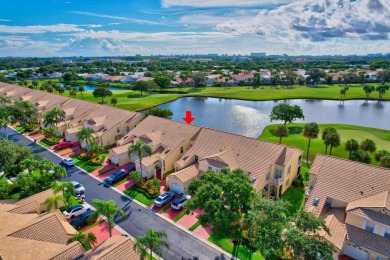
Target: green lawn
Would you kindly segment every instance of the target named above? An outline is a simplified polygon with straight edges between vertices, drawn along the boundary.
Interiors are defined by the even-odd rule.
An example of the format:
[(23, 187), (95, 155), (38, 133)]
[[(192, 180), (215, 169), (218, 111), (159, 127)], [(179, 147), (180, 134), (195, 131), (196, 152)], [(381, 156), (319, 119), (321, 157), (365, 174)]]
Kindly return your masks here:
[[(337, 84), (331, 85), (322, 84), (317, 87), (309, 87), (296, 85), (291, 88), (286, 88), (282, 86), (273, 87), (269, 86), (264, 86), (256, 88), (252, 86), (219, 87), (193, 88), (182, 88), (166, 89), (172, 93), (164, 94), (149, 94), (144, 92), (142, 97), (139, 91), (128, 90), (128, 89), (112, 91), (113, 96), (105, 98), (105, 102), (110, 105), (110, 101), (112, 97), (117, 98), (118, 102), (117, 107), (130, 110), (140, 110), (155, 106), (186, 96), (196, 96), (224, 98), (251, 100), (268, 100), (291, 99), (329, 99), (338, 100), (340, 96), (339, 92), (342, 86)], [(346, 95), (346, 99), (365, 99), (365, 94), (360, 84), (350, 84), (349, 89)], [(83, 100), (95, 102), (100, 102), (102, 99), (93, 97), (92, 91), (87, 91), (83, 93)], [(384, 100), (390, 100), (390, 93), (384, 94)], [(379, 93), (373, 92), (371, 98), (377, 98)], [(82, 99), (81, 94), (78, 92), (75, 98)], [(78, 84), (91, 84), (84, 81), (79, 81)], [(177, 91), (188, 93), (186, 94), (176, 94)], [(69, 96), (67, 90), (63, 96)], [(379, 84), (373, 83), (373, 87)], [(58, 82), (58, 80), (53, 80), (53, 82)], [(122, 87), (129, 87), (127, 86), (119, 86)]]
[(163, 208), (159, 210), (160, 215), (161, 214), (170, 208), (171, 208), (171, 205), (169, 204), (167, 205)]
[[(76, 165), (85, 170), (89, 172), (91, 172), (102, 167), (101, 165), (97, 166), (91, 165), (89, 165), (89, 160), (84, 161), (79, 159), (78, 160), (78, 155), (74, 155), (74, 156), (70, 157), (75, 161)], [(103, 157), (103, 158), (102, 162), (109, 154), (109, 152), (107, 151), (104, 152), (99, 155)]]
[(19, 125), (13, 128), (15, 129), (15, 130), (22, 133), (25, 133), (26, 131), (23, 126)]
[(138, 191), (131, 188), (130, 188), (126, 190), (125, 189), (124, 193), (129, 196), (135, 199), (143, 204), (147, 206), (150, 206), (154, 201), (154, 199), (151, 199), (145, 196), (143, 193), (139, 192)]
[(246, 246), (241, 245), (237, 248), (229, 239), (225, 238), (220, 238), (213, 234), (207, 240), (218, 246), (224, 250), (241, 259), (256, 260), (260, 260), (264, 259), (260, 253), (258, 252), (254, 253), (254, 254), (250, 252), (249, 251)]
[[(376, 144), (378, 150), (384, 149), (386, 150), (390, 150), (390, 131), (380, 129), (341, 124), (319, 124), (320, 130), (329, 127), (334, 127), (340, 134), (341, 140), (341, 144), (338, 148), (333, 148), (332, 155), (338, 157), (345, 158), (349, 158), (349, 152), (345, 151), (344, 147), (347, 140), (353, 138), (359, 142), (367, 138), (372, 139)], [(289, 132), (290, 133), (289, 137), (281, 139), (283, 144), (298, 148), (304, 151), (304, 159), (306, 158), (306, 154), (308, 141), (302, 134), (304, 124), (288, 124)], [(318, 139), (313, 139), (311, 142), (309, 160), (312, 161), (318, 153), (325, 154), (325, 146), (321, 137), (321, 132)], [(270, 125), (265, 128), (259, 139), (275, 142), (279, 142), (279, 138), (273, 135), (273, 132), (278, 125)], [(373, 155), (371, 163), (375, 165), (380, 165), (375, 160)], [(329, 147), (328, 149), (328, 155), (329, 153)]]
[(49, 148), (51, 146), (42, 140), (38, 142), (39, 144), (45, 147)]
[(304, 199), (304, 188), (303, 186), (299, 187), (296, 187), (292, 185), (286, 191), (281, 197), (282, 199), (287, 201), (291, 204), (289, 208), (288, 209), (291, 216), (295, 215), (298, 211), (302, 208)]
[(193, 231), (201, 225), (200, 221), (198, 221), (193, 225), (188, 229), (188, 230), (192, 232)]

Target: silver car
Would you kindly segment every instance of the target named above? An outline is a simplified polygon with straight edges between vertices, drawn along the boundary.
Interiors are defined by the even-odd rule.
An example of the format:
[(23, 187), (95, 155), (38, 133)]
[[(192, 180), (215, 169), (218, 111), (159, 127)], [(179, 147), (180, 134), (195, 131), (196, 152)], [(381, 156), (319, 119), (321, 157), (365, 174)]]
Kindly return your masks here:
[(76, 194), (81, 194), (85, 193), (85, 187), (84, 189), (83, 185), (76, 181), (71, 181), (71, 182), (73, 185), (76, 191)]

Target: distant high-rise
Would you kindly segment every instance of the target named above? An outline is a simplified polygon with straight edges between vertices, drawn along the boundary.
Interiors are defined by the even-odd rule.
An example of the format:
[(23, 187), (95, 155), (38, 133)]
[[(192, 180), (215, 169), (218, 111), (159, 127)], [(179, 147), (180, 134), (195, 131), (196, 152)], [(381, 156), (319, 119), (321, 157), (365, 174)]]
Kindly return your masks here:
[(266, 53), (265, 52), (261, 52), (259, 53), (251, 53), (251, 55), (249, 56), (256, 57), (265, 57), (266, 55)]

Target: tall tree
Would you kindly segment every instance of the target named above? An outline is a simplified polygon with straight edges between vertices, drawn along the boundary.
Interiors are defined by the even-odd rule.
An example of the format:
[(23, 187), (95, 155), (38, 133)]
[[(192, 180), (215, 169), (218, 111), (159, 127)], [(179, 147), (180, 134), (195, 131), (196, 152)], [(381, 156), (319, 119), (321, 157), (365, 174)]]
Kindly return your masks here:
[(90, 232), (89, 232), (86, 234), (79, 232), (77, 232), (70, 237), (67, 242), (69, 244), (76, 241), (80, 243), (83, 246), (84, 250), (88, 251), (91, 247), (97, 243), (97, 239), (94, 233)]
[[(165, 240), (167, 236), (165, 232), (163, 231), (156, 231), (150, 228), (148, 228), (145, 234), (145, 235), (137, 237), (133, 249), (135, 250), (139, 250), (143, 257), (146, 258), (148, 254), (149, 254), (149, 259), (152, 260), (154, 259), (153, 255), (153, 251), (156, 254), (161, 257), (162, 255), (162, 248), (164, 247), (168, 249), (169, 249), (169, 245)], [(148, 252), (147, 250), (149, 250), (149, 253)]]
[(154, 82), (162, 89), (162, 88), (166, 88), (170, 86), (171, 82), (171, 79), (167, 76), (159, 75), (161, 76), (157, 76), (154, 78)]
[(60, 208), (65, 202), (65, 198), (63, 197), (64, 196), (59, 194), (55, 194), (46, 199), (45, 203), (46, 205), (46, 209), (47, 211), (56, 210)]
[(150, 109), (146, 111), (145, 116), (147, 116), (151, 115), (160, 117), (165, 118), (171, 119), (173, 115), (173, 112), (169, 109), (163, 109), (156, 107), (158, 108), (150, 108)]
[(108, 88), (103, 87), (99, 87), (93, 91), (93, 93), (94, 97), (99, 98), (101, 98), (101, 103), (104, 103), (104, 98), (110, 96), (114, 95), (113, 94)]
[(128, 153), (128, 157), (129, 155), (130, 159), (133, 153), (137, 154), (137, 155), (139, 159), (139, 165), (140, 169), (139, 170), (140, 172), (142, 177), (145, 177), (143, 176), (142, 161), (142, 155), (144, 151), (147, 155), (151, 156), (153, 152), (151, 147), (147, 145), (143, 142), (139, 140), (133, 145), (129, 148)]
[(347, 140), (345, 144), (345, 150), (348, 151), (349, 151), (349, 158), (351, 161), (351, 157), (352, 153), (358, 151), (359, 147), (359, 146), (358, 142), (354, 139), (349, 139), (351, 140)]
[(384, 95), (386, 92), (387, 91), (389, 90), (389, 86), (384, 84), (381, 85), (376, 87), (376, 91), (377, 91), (379, 96), (378, 97), (380, 101), (382, 100)]
[(81, 141), (85, 141), (86, 147), (89, 147), (89, 143), (93, 140), (93, 136), (91, 135), (95, 132), (93, 130), (85, 127), (82, 127), (78, 133), (77, 132), (76, 137)]
[(113, 97), (115, 98), (111, 98), (111, 104), (114, 105), (114, 108), (118, 102), (117, 98)]
[(85, 92), (85, 90), (84, 86), (80, 85), (78, 88), (79, 93), (80, 91), (81, 97), (83, 100), (83, 92)]
[(282, 103), (272, 108), (272, 110), (270, 116), (270, 121), (277, 120), (283, 121), (285, 126), (286, 126), (287, 123), (290, 123), (297, 119), (304, 119), (304, 117), (302, 109), (297, 105), (292, 105), (284, 104)]
[(8, 125), (12, 123), (13, 121), (13, 116), (9, 114), (8, 110), (5, 109), (0, 107), (0, 128), (4, 128), (5, 133), (5, 137), (7, 141), (8, 139)]
[(364, 151), (372, 153), (375, 152), (376, 148), (376, 145), (374, 141), (370, 139), (366, 139), (362, 141), (359, 147), (361, 149)]
[(8, 96), (0, 96), (0, 102), (1, 106), (6, 106), (12, 103), (11, 102), (11, 101)]
[(289, 132), (288, 128), (284, 125), (282, 125), (278, 126), (275, 130), (275, 136), (278, 137), (279, 137), (279, 143), (281, 144), (282, 139), (283, 137), (287, 137), (289, 136)]
[(375, 89), (373, 86), (365, 84), (363, 87), (363, 89), (366, 95), (366, 100), (367, 102), (370, 97), (370, 95)]
[(310, 123), (305, 124), (303, 134), (308, 140), (308, 145), (306, 159), (307, 165), (309, 165), (309, 154), (311, 141), (312, 139), (316, 139), (318, 138), (319, 130), (318, 124), (314, 122), (310, 122)]
[(70, 182), (62, 182), (56, 181), (52, 188), (55, 194), (64, 194), (68, 193), (75, 194), (76, 192), (76, 191), (73, 184)]
[(323, 140), (326, 147), (325, 152), (325, 154), (327, 154), (327, 150), (329, 145), (327, 142), (326, 140), (325, 142), (326, 136), (326, 135), (330, 133), (331, 132), (335, 132), (336, 130), (336, 129), (332, 127), (327, 127), (329, 128), (325, 128), (322, 132), (322, 140)]
[(66, 115), (65, 111), (63, 109), (59, 108), (54, 108), (50, 110), (44, 115), (44, 121), (45, 127), (47, 123), (52, 124), (56, 127), (57, 132), (58, 134), (58, 124)]
[(332, 155), (332, 151), (333, 147), (337, 147), (339, 146), (341, 141), (340, 138), (340, 137), (336, 130), (335, 130), (327, 133), (324, 138), (324, 142), (326, 146), (330, 145), (330, 155)]
[(390, 168), (390, 152), (385, 150), (379, 150), (375, 155), (375, 160), (381, 163), (380, 166), (383, 167)]
[(232, 171), (224, 168), (219, 174), (212, 171), (202, 174), (200, 178), (200, 185), (197, 185), (194, 198), (187, 204), (189, 210), (201, 209), (205, 213), (197, 218), (203, 226), (212, 227), (213, 233), (220, 237), (228, 238), (239, 244), (242, 240), (243, 223), (245, 214), (250, 210), (256, 195), (250, 180), (247, 175), (243, 171), (239, 169)]
[(115, 201), (113, 200), (105, 201), (103, 200), (93, 199), (92, 203), (96, 210), (92, 213), (90, 214), (89, 219), (94, 220), (92, 219), (96, 219), (100, 214), (106, 218), (108, 225), (109, 232), (110, 238), (112, 235), (112, 230), (114, 226), (115, 222), (115, 218), (118, 216), (125, 218), (126, 216), (125, 212), (116, 206)]

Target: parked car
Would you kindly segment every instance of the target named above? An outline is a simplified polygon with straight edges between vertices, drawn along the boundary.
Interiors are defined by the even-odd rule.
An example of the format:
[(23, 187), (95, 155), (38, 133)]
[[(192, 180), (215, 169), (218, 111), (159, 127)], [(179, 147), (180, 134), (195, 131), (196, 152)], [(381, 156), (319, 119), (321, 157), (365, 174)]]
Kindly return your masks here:
[(84, 189), (83, 185), (76, 181), (71, 181), (71, 182), (73, 185), (76, 191), (76, 194), (81, 194), (85, 193), (85, 187)]
[(76, 218), (71, 221), (70, 224), (71, 225), (76, 229), (78, 230), (82, 228), (84, 226), (88, 224), (90, 224), (96, 222), (96, 218), (94, 221), (90, 221), (89, 218), (90, 214), (94, 212), (94, 210), (88, 210), (80, 215)]
[(154, 201), (154, 205), (157, 207), (161, 207), (165, 205), (167, 203), (173, 198), (175, 197), (175, 193), (171, 191), (164, 193), (157, 197)]
[(56, 150), (60, 150), (68, 148), (73, 146), (73, 142), (70, 142), (64, 141), (62, 142), (61, 142), (54, 147)]
[(171, 204), (171, 208), (176, 209), (174, 210), (179, 210), (183, 208), (185, 204), (189, 203), (188, 202), (191, 198), (191, 196), (187, 194), (185, 194), (180, 197), (174, 200)]
[(129, 165), (126, 170), (128, 173), (129, 173), (136, 170), (136, 165), (134, 164)]
[(62, 160), (62, 163), (67, 166), (74, 166), (75, 164), (74, 160), (71, 158), (66, 158)]
[(80, 215), (90, 210), (91, 209), (90, 205), (86, 204), (82, 204), (84, 205), (79, 205), (73, 206), (64, 211), (63, 213), (66, 219), (71, 219)]
[(119, 170), (113, 173), (108, 177), (104, 180), (105, 183), (110, 185), (125, 178), (128, 174), (126, 170), (122, 169)]

